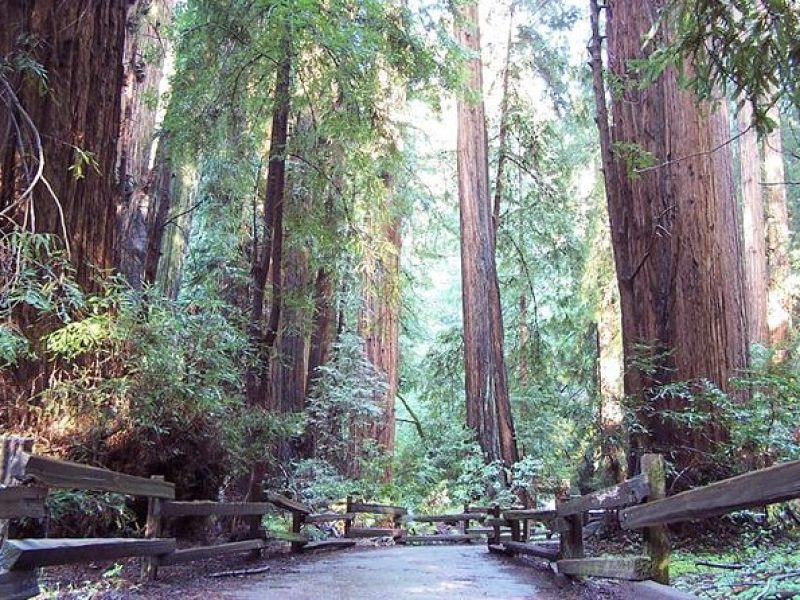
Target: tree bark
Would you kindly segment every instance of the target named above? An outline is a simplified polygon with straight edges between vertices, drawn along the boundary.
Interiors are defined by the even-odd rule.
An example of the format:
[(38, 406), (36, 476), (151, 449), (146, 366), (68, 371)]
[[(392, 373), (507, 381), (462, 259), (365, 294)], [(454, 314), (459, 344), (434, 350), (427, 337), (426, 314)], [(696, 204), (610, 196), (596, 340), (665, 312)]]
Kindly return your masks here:
[(741, 179), (745, 284), (747, 317), (749, 341), (764, 344), (769, 343), (769, 332), (767, 324), (767, 305), (768, 275), (766, 237), (766, 226), (760, 174), (760, 165), (757, 134), (752, 124), (752, 109), (750, 103), (744, 103), (737, 116), (737, 121), (740, 132), (739, 144)]
[(788, 210), (784, 162), (780, 123), (780, 113), (776, 107), (769, 111), (768, 115), (778, 126), (766, 136), (763, 147), (764, 165), (764, 176), (768, 221), (768, 253), (769, 275), (768, 310), (768, 323), (771, 345), (778, 346), (786, 342), (791, 325), (792, 299), (789, 287), (789, 278), (791, 271), (789, 252), (790, 246), (790, 226)]
[[(364, 339), (365, 356), (384, 377), (388, 388), (375, 399), (382, 411), (382, 415), (367, 433), (389, 457), (393, 454), (395, 442), (395, 401), (399, 385), (400, 282), (401, 225), (399, 217), (390, 215), (387, 223), (379, 223), (373, 226), (376, 247), (386, 249), (374, 260), (368, 261), (365, 280), (362, 285), (362, 301), (358, 322), (359, 335)], [(393, 177), (386, 175), (384, 182), (390, 212), (397, 210), (391, 199), (394, 192)], [(391, 469), (384, 474), (387, 481), (391, 478)]]
[(503, 336), (499, 289), (496, 269), (488, 176), (488, 144), (484, 108), (478, 3), (472, 2), (459, 7), (456, 17), (456, 36), (459, 43), (477, 56), (468, 63), (468, 88), (480, 100), (471, 102), (460, 97), (457, 108), (458, 120), (457, 151), (460, 213), (465, 365), (468, 427), (474, 431), (487, 461), (502, 461), (507, 467), (518, 460), (503, 352)]
[(493, 234), (495, 242), (500, 220), (500, 210), (504, 187), (505, 167), (507, 163), (509, 119), (510, 67), (512, 52), (514, 17), (514, 2), (509, 7), (509, 19), (506, 55), (502, 83), (502, 94), (500, 110), (500, 123), (498, 135), (498, 150), (497, 171), (495, 183), (493, 210), (492, 218), (493, 224)]
[[(249, 368), (246, 377), (246, 393), (248, 404), (269, 409), (270, 399), (269, 390), (265, 380), (269, 375), (269, 357), (278, 329), (280, 313), (280, 302), (282, 238), (282, 215), (285, 190), (286, 160), (286, 150), (290, 104), (291, 74), (292, 63), (290, 42), (287, 38), (283, 57), (277, 67), (267, 179), (264, 203), (264, 229), (261, 244), (255, 239), (252, 261), (251, 306), (249, 327), (251, 339), (258, 352), (259, 366)], [(263, 500), (263, 484), (268, 464), (266, 458), (252, 464), (248, 496), (248, 500), (257, 502)], [(273, 292), (272, 308), (266, 334), (262, 334), (266, 281), (271, 267)], [(254, 519), (251, 523), (252, 530), (258, 526)]]
[[(742, 266), (728, 146), (715, 150), (730, 137), (726, 112), (699, 105), (691, 94), (680, 87), (675, 69), (669, 69), (643, 91), (629, 65), (631, 60), (645, 58), (641, 40), (650, 31), (663, 4), (662, 0), (611, 0), (607, 15), (610, 67), (622, 90), (613, 95), (613, 130), (609, 128), (600, 66), (599, 27), (595, 27), (593, 66), (611, 232), (621, 300), (623, 344), (626, 363), (625, 392), (655, 410), (639, 410), (639, 418), (649, 433), (633, 439), (636, 451), (629, 458), (635, 473), (637, 455), (645, 449), (669, 453), (686, 483), (707, 478), (714, 467), (711, 454), (728, 434), (713, 418), (707, 426), (690, 429), (661, 416), (664, 411), (686, 409), (685, 401), (677, 396), (653, 397), (649, 392), (656, 386), (678, 381), (706, 379), (728, 392), (730, 378), (747, 365), (747, 337)], [(713, 414), (715, 408), (707, 401), (694, 406)], [(656, 164), (641, 169), (641, 159), (649, 157)], [(593, 23), (599, 12), (593, 0)], [(653, 43), (662, 43), (660, 29)]]
[[(155, 277), (152, 253), (155, 235), (160, 238), (161, 231), (154, 227), (159, 213), (165, 214), (169, 207), (163, 210), (157, 201), (170, 196), (165, 191), (161, 170), (169, 159), (168, 153), (156, 148), (166, 141), (164, 136), (158, 137), (157, 130), (162, 120), (159, 96), (164, 89), (166, 79), (165, 66), (170, 49), (166, 33), (161, 31), (162, 26), (168, 26), (172, 16), (174, 0), (158, 0), (147, 2), (138, 0), (132, 10), (127, 26), (130, 32), (124, 52), (124, 85), (122, 99), (122, 119), (116, 170), (119, 189), (118, 224), (117, 267), (134, 289), (139, 289), (144, 281), (152, 283)], [(159, 154), (153, 165), (154, 151)]]
[[(120, 109), (128, 0), (87, 0), (81, 3), (50, 0), (6, 0), (0, 6), (0, 56), (26, 55), (46, 70), (46, 81), (28, 72), (5, 71), (0, 78), (0, 211), (5, 212), (0, 228), (3, 234), (19, 231), (53, 234), (68, 252), (77, 283), (87, 290), (95, 289), (95, 267), (105, 272), (114, 266), (117, 193), (115, 170), (121, 117)], [(0, 377), (0, 394), (10, 406), (35, 395), (46, 383), (48, 367), (42, 360), (22, 361), (13, 369), (5, 369)], [(48, 325), (38, 321), (33, 310), (17, 310), (12, 318), (14, 328), (27, 334), (36, 348)], [(26, 194), (41, 166), (43, 178)], [(92, 165), (81, 159), (81, 152), (90, 153)], [(32, 46), (24, 40), (37, 40)]]
[[(113, 266), (116, 198), (115, 171), (120, 125), (120, 105), (123, 80), (123, 57), (129, 0), (89, 0), (79, 3), (50, 0), (11, 0), (0, 4), (0, 53), (26, 52), (47, 71), (47, 93), (41, 94), (41, 82), (29, 74), (13, 74), (0, 105), (0, 122), (5, 130), (11, 120), (17, 121), (25, 136), (23, 108), (39, 132), (44, 160), (44, 176), (57, 200), (40, 183), (34, 191), (35, 225), (29, 221), (33, 231), (58, 235), (69, 248), (78, 283), (92, 288), (92, 268), (108, 269)], [(0, 208), (5, 209), (15, 204), (32, 178), (24, 171), (20, 145), (23, 141), (17, 133), (12, 133), (8, 142), (0, 148)], [(82, 178), (71, 167), (78, 164), (79, 150), (92, 153), (97, 168), (84, 164)], [(20, 35), (43, 42), (30, 49), (16, 46)], [(30, 206), (24, 202), (11, 211), (11, 215), (19, 224), (26, 220), (19, 211)], [(19, 106), (9, 109), (12, 92), (19, 100)]]

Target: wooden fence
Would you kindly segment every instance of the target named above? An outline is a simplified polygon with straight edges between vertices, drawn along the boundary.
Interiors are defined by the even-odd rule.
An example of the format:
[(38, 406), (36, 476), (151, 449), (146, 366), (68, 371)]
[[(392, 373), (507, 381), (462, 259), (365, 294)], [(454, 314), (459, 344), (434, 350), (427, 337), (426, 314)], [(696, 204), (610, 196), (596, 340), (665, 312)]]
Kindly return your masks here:
[[(158, 476), (146, 478), (123, 474), (104, 469), (32, 454), (21, 450), (4, 458), (6, 487), (0, 487), (0, 519), (41, 518), (46, 515), (45, 503), (49, 487), (110, 492), (148, 499), (148, 509), (144, 538), (85, 538), (3, 539), (0, 548), (0, 599), (29, 598), (39, 593), (35, 570), (39, 567), (131, 557), (143, 557), (143, 578), (154, 579), (161, 567), (235, 553), (260, 553), (271, 540), (289, 541), (293, 551), (353, 546), (354, 539), (332, 539), (314, 542), (303, 527), (338, 521), (345, 521), (345, 533), (348, 538), (381, 536), (388, 532), (393, 536), (401, 536), (400, 520), (406, 513), (404, 508), (348, 501), (346, 513), (327, 512), (315, 514), (308, 506), (279, 494), (267, 493), (266, 502), (175, 501), (175, 485)], [(168, 519), (192, 517), (260, 517), (275, 508), (292, 513), (291, 531), (267, 531), (259, 528), (251, 529), (251, 539), (179, 549), (175, 539), (161, 537)], [(351, 527), (358, 513), (387, 514), (396, 526), (391, 529)], [(8, 486), (13, 481), (22, 485)]]
[[(503, 510), (493, 506), (494, 518), (487, 521), (495, 528), (487, 543), (491, 551), (515, 555), (528, 555), (546, 559), (556, 564), (559, 572), (573, 576), (594, 576), (632, 580), (653, 580), (664, 585), (669, 583), (670, 542), (667, 525), (680, 522), (699, 520), (739, 510), (759, 507), (800, 497), (800, 461), (786, 463), (748, 473), (667, 497), (665, 493), (665, 475), (663, 458), (655, 453), (642, 456), (642, 473), (618, 485), (580, 497), (558, 500), (555, 510), (546, 511), (526, 510)], [(613, 557), (586, 557), (584, 547), (584, 528), (589, 514), (597, 515), (599, 511), (614, 511), (622, 528), (628, 530), (642, 530), (644, 537), (644, 552), (635, 556)], [(530, 521), (545, 523), (558, 537), (557, 544), (529, 543), (527, 535), (522, 535), (522, 524)], [(511, 540), (501, 540), (501, 525), (511, 529)]]
[[(669, 578), (669, 524), (721, 515), (736, 510), (760, 507), (800, 497), (800, 461), (781, 464), (666, 497), (664, 467), (661, 455), (643, 455), (641, 474), (615, 486), (580, 497), (559, 499), (554, 510), (464, 506), (463, 514), (410, 516), (403, 507), (381, 505), (348, 498), (344, 513), (332, 512), (314, 513), (308, 506), (279, 494), (268, 494), (265, 502), (175, 501), (175, 485), (158, 476), (143, 478), (37, 455), (19, 449), (0, 461), (5, 487), (0, 487), (0, 519), (43, 518), (48, 487), (113, 492), (148, 499), (145, 538), (5, 539), (0, 549), (0, 598), (28, 598), (38, 593), (35, 571), (37, 567), (128, 557), (144, 557), (143, 577), (155, 578), (160, 567), (232, 553), (260, 553), (270, 540), (290, 541), (293, 552), (323, 547), (353, 546), (355, 537), (390, 537), (404, 543), (472, 541), (486, 535), (490, 551), (535, 556), (555, 562), (560, 573), (577, 576), (597, 576), (635, 580), (651, 579), (667, 585)], [(214, 516), (261, 517), (275, 507), (292, 514), (291, 531), (252, 530), (250, 539), (213, 545), (178, 549), (175, 539), (161, 537), (167, 519)], [(644, 530), (644, 552), (633, 557), (586, 557), (584, 546), (585, 525), (589, 515), (598, 516), (613, 510), (624, 530)], [(404, 527), (414, 522), (457, 524), (459, 532), (426, 536), (408, 535)], [(343, 521), (344, 539), (313, 541), (305, 528)], [(543, 524), (558, 541), (531, 543), (528, 526), (532, 523)], [(358, 527), (357, 518), (364, 514), (385, 516), (391, 527)], [(8, 486), (12, 479), (23, 485)]]

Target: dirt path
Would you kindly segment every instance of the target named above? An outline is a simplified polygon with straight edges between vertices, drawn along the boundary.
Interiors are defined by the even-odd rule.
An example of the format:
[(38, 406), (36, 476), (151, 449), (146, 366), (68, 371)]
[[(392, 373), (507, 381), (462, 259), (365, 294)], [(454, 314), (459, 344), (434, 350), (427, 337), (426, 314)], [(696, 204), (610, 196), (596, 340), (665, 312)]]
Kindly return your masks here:
[(557, 584), (546, 572), (518, 566), (488, 553), (484, 547), (472, 546), (400, 547), (356, 550), (329, 554), (291, 565), (284, 571), (268, 575), (224, 596), (228, 600), (269, 600), (273, 599), (312, 600), (326, 599), (347, 600), (431, 599), (455, 599), (502, 598), (510, 600), (536, 598), (549, 599), (561, 598)]
[(401, 599), (470, 600), (490, 598), (508, 600), (568, 600), (587, 599), (641, 600), (660, 597), (610, 583), (580, 584), (555, 575), (545, 567), (531, 566), (514, 560), (488, 553), (484, 546), (432, 546), (426, 547), (400, 547), (354, 550), (298, 560), (263, 576), (249, 579), (230, 591), (220, 590), (225, 600), (386, 600)]

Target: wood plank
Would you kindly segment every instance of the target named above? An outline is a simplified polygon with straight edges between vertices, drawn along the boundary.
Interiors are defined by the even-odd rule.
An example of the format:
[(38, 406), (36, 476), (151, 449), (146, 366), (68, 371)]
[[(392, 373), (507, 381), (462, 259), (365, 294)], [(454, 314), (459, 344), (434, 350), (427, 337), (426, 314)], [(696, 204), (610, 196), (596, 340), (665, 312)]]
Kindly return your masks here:
[(135, 496), (162, 498), (171, 500), (175, 498), (175, 488), (174, 483), (119, 473), (106, 469), (25, 453), (21, 453), (13, 468), (15, 476), (19, 479), (31, 477), (48, 486), (53, 487), (112, 492)]
[(506, 527), (510, 526), (510, 522), (504, 518), (499, 518), (493, 517), (485, 520), (484, 524), (491, 527), (497, 526)]
[(621, 512), (620, 521), (623, 528), (633, 529), (657, 525), (665, 525), (682, 521), (703, 519), (737, 510), (761, 506), (784, 501), (800, 497), (800, 461), (793, 461), (724, 480), (702, 487), (686, 491), (669, 497), (626, 509)]
[(269, 503), (197, 501), (191, 502), (177, 502), (167, 501), (162, 504), (161, 511), (162, 517), (210, 516), (240, 516), (263, 515), (270, 511), (273, 505)]
[(480, 535), (484, 536), (493, 534), (494, 529), (490, 527), (473, 527), (475, 528), (470, 527), (465, 529), (464, 533), (469, 534), (473, 534)]
[(503, 545), (510, 554), (519, 554), (533, 556), (546, 559), (552, 562), (558, 560), (561, 555), (557, 546), (553, 545), (536, 544), (511, 541), (507, 541)]
[(625, 481), (618, 485), (591, 493), (566, 502), (560, 505), (557, 510), (558, 515), (563, 517), (598, 509), (612, 509), (641, 503), (650, 493), (650, 487), (647, 475), (642, 474)]
[(642, 581), (650, 578), (651, 564), (647, 557), (620, 557), (616, 558), (596, 558), (566, 559), (557, 561), (558, 573), (575, 576), (598, 577), (636, 581)]
[(529, 520), (544, 521), (550, 521), (556, 518), (556, 510), (529, 510), (509, 510), (502, 513), (503, 518), (509, 521)]
[(382, 514), (397, 516), (406, 516), (408, 512), (405, 508), (401, 507), (368, 503), (353, 502), (349, 507), (348, 512), (355, 513)]
[(159, 566), (166, 566), (201, 560), (218, 556), (229, 554), (259, 550), (265, 546), (264, 541), (255, 539), (233, 542), (209, 546), (202, 546), (177, 550), (160, 558), (159, 561)]
[(14, 486), (10, 487), (0, 488), (0, 518), (5, 519), (19, 518), (19, 517), (42, 518), (46, 515), (44, 505), (47, 494), (47, 488), (38, 486)]
[(323, 523), (336, 521), (351, 520), (355, 518), (354, 513), (319, 513), (317, 514), (313, 514), (306, 516), (304, 522), (309, 524), (318, 523)]
[(0, 573), (0, 597), (4, 600), (26, 600), (39, 594), (36, 572), (32, 570), (26, 571), (13, 571), (5, 573)]
[(397, 541), (409, 544), (446, 543), (454, 543), (478, 541), (482, 540), (483, 536), (476, 534), (436, 534), (432, 535), (410, 535), (404, 536)]
[(397, 537), (402, 534), (402, 530), (393, 528), (363, 528), (351, 527), (347, 534), (347, 537), (352, 538), (362, 538), (385, 537)]
[(177, 547), (174, 539), (95, 538), (71, 539), (49, 538), (51, 539), (30, 539), (6, 540), (0, 552), (0, 561), (4, 562), (7, 555), (16, 554), (13, 564), (8, 566), (16, 570), (26, 570), (44, 566), (61, 565), (82, 562), (107, 561), (127, 557), (150, 556), (172, 553)]
[(266, 492), (266, 500), (275, 505), (286, 510), (303, 514), (308, 515), (313, 512), (310, 507), (282, 495), (271, 492)]
[(422, 523), (427, 522), (448, 522), (477, 521), (481, 520), (477, 514), (471, 513), (460, 513), (462, 514), (424, 515), (414, 515), (407, 518), (408, 522), (418, 522)]
[(337, 538), (333, 538), (331, 539), (310, 542), (302, 548), (302, 552), (309, 552), (325, 550), (334, 550), (350, 548), (356, 546), (356, 540)]

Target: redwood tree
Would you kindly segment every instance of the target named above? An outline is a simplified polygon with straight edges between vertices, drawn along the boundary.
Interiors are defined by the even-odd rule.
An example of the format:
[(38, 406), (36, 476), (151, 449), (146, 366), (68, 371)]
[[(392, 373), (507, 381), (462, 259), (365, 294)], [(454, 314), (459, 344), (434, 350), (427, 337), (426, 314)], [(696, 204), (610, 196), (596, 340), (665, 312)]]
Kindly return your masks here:
[(770, 341), (774, 346), (786, 342), (791, 324), (792, 298), (788, 281), (791, 269), (789, 252), (790, 244), (790, 226), (788, 210), (783, 150), (781, 137), (780, 114), (777, 108), (773, 107), (767, 115), (776, 123), (775, 129), (765, 136), (763, 146), (764, 168), (764, 183), (766, 190), (766, 200), (768, 219), (768, 253), (769, 275), (768, 325), (770, 332)]
[[(723, 144), (730, 136), (725, 110), (699, 104), (694, 96), (679, 85), (677, 72), (670, 67), (648, 86), (642, 86), (631, 61), (645, 58), (649, 48), (642, 40), (651, 32), (663, 4), (663, 0), (613, 0), (608, 4), (607, 21), (609, 67), (615, 81), (612, 103), (613, 126), (608, 119), (600, 49), (599, 11), (596, 0), (592, 0), (594, 42), (591, 50), (610, 224), (621, 301), (623, 344), (626, 361), (625, 393), (650, 406), (638, 412), (647, 433), (634, 438), (633, 468), (639, 451), (650, 449), (669, 453), (684, 481), (708, 476), (709, 455), (727, 435), (713, 419), (714, 408), (709, 401), (695, 406), (711, 415), (705, 425), (689, 428), (667, 417), (663, 411), (686, 409), (685, 399), (673, 394), (651, 395), (653, 388), (671, 382), (706, 379), (729, 391), (729, 381), (747, 362), (747, 337), (741, 257), (729, 151)], [(657, 28), (651, 43), (663, 43), (664, 28)]]
[(737, 116), (738, 126), (741, 133), (739, 145), (741, 180), (745, 284), (747, 321), (749, 341), (764, 344), (768, 343), (769, 333), (767, 323), (767, 297), (768, 281), (765, 214), (760, 175), (760, 165), (757, 134), (752, 124), (752, 107), (746, 103), (741, 108)]
[[(385, 378), (387, 387), (376, 400), (382, 411), (382, 417), (376, 421), (368, 435), (390, 456), (394, 451), (395, 433), (395, 401), (399, 384), (400, 280), (401, 225), (399, 217), (391, 214), (385, 224), (380, 217), (374, 232), (378, 248), (386, 248), (383, 252), (367, 261), (358, 326), (359, 333), (364, 340), (365, 356)], [(393, 193), (393, 177), (386, 175), (384, 179), (390, 211), (396, 210), (391, 200)], [(391, 472), (387, 470), (386, 479), (391, 478)]]
[[(115, 171), (121, 116), (120, 109), (127, 19), (131, 2), (124, 0), (87, 0), (81, 3), (50, 0), (13, 0), (0, 3), (0, 180), (0, 230), (4, 234), (0, 254), (11, 257), (16, 251), (8, 234), (18, 232), (54, 234), (60, 246), (68, 251), (78, 284), (93, 289), (94, 267), (107, 271), (114, 266), (117, 194)], [(47, 370), (41, 361), (20, 362), (16, 368), (3, 370), (0, 388), (5, 401), (32, 396), (42, 387)], [(12, 327), (28, 335), (36, 344), (42, 325), (32, 326), (32, 311), (24, 310), (14, 313)]]
[(494, 234), (488, 172), (488, 144), (484, 104), (478, 3), (470, 2), (459, 7), (456, 17), (456, 36), (459, 43), (475, 55), (467, 63), (467, 91), (471, 98), (460, 97), (458, 101), (457, 160), (460, 214), (462, 291), (467, 415), (467, 426), (475, 432), (487, 461), (501, 460), (508, 467), (518, 459), (503, 352), (503, 327), (495, 257)]

